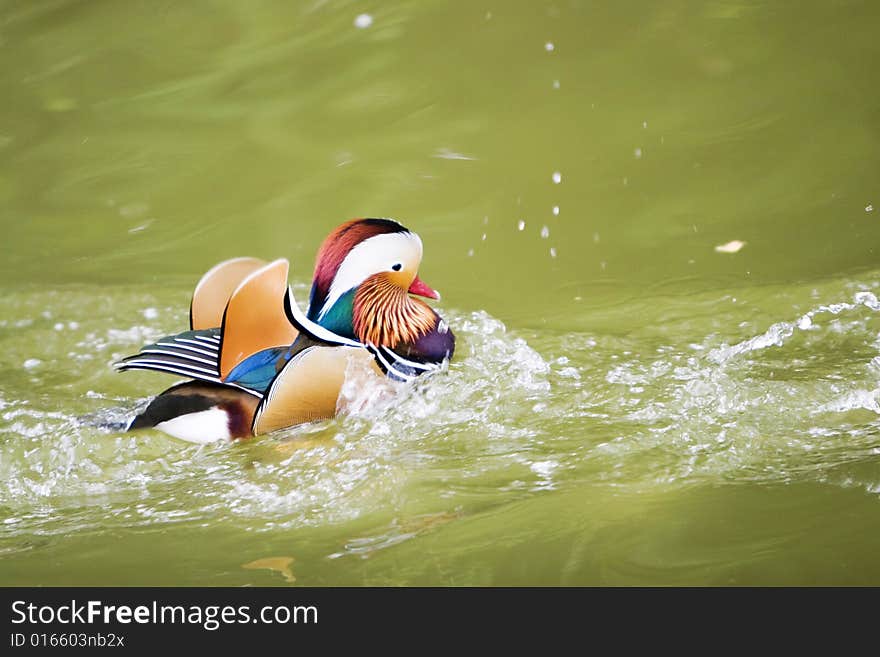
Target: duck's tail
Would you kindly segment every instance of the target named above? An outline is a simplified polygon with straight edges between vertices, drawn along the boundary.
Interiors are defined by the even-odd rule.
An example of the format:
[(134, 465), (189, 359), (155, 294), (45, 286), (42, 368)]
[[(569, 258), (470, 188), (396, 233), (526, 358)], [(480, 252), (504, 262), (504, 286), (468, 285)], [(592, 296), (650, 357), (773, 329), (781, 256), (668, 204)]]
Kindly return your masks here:
[(228, 385), (195, 381), (173, 386), (154, 398), (144, 411), (137, 415), (128, 426), (128, 431), (145, 428), (155, 428), (180, 439), (198, 443), (204, 443), (252, 436), (251, 425), (260, 398), (247, 391), (234, 389)]

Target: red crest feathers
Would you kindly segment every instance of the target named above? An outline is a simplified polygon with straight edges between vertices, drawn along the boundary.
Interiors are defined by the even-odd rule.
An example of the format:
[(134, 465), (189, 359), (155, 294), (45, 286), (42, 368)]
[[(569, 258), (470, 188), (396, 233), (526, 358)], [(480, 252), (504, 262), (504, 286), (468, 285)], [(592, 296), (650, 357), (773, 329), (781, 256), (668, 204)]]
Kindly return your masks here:
[(318, 311), (326, 298), (333, 280), (346, 256), (356, 245), (371, 237), (381, 234), (401, 232), (408, 232), (406, 228), (395, 221), (387, 219), (360, 218), (349, 221), (334, 229), (323, 242), (317, 254), (310, 303), (310, 315)]

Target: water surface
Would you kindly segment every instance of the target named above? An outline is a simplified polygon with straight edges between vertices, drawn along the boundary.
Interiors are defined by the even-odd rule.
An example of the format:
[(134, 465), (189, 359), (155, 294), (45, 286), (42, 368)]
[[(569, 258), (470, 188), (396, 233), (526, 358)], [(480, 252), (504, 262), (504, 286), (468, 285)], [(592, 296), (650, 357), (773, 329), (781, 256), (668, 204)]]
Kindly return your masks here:
[[(875, 3), (651, 2), (449, 2), (151, 3), (1, 2), (0, 7), (0, 430), (0, 582), (7, 584), (311, 585), (880, 584), (880, 190), (879, 8)], [(370, 402), (360, 413), (240, 443), (196, 446), (153, 432), (124, 434), (126, 419), (173, 379), (152, 373), (115, 373), (110, 363), (158, 337), (185, 329), (190, 291), (201, 274), (218, 260), (238, 255), (291, 259), (294, 290), (305, 300), (315, 250), (330, 228), (354, 216), (393, 216), (420, 233), (426, 248), (421, 277), (444, 294), (438, 308), (460, 336), (456, 359), (445, 372)], [(735, 239), (745, 243), (736, 254), (715, 251)], [(345, 394), (366, 400), (373, 392), (353, 385)]]

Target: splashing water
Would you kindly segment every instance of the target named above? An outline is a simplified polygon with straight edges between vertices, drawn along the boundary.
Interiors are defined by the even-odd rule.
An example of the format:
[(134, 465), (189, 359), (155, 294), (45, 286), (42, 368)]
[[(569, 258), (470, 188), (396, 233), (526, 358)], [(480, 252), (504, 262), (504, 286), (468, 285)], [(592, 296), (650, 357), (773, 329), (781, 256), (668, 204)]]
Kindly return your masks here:
[[(177, 523), (225, 523), (250, 531), (333, 526), (403, 510), (433, 527), (437, 516), (447, 522), (519, 499), (584, 485), (618, 491), (662, 490), (729, 481), (782, 482), (808, 478), (879, 491), (876, 479), (846, 470), (846, 465), (880, 452), (880, 314), (880, 302), (867, 285), (821, 292), (832, 299), (731, 342), (729, 329), (693, 339), (689, 316), (663, 322), (662, 330), (627, 336), (606, 332), (520, 334), (485, 312), (444, 311), (459, 340), (455, 361), (442, 371), (408, 386), (390, 383), (365, 385), (354, 375), (342, 393), (348, 415), (240, 443), (193, 446), (154, 432), (123, 434), (126, 419), (165, 382), (157, 375), (118, 376), (110, 371), (110, 362), (186, 322), (175, 303), (165, 306), (150, 295), (127, 295), (148, 323), (115, 329), (108, 311), (87, 316), (79, 309), (96, 291), (84, 288), (64, 295), (17, 293), (5, 296), (3, 366), (12, 373), (0, 385), (0, 539), (8, 552), (24, 549), (21, 537), (59, 535), (107, 528), (168, 526)], [(422, 534), (421, 525), (386, 521), (327, 557), (370, 554)], [(26, 355), (41, 360), (39, 367), (22, 368)], [(752, 318), (735, 329), (746, 334), (757, 321)], [(715, 326), (725, 326), (727, 311), (718, 310)], [(54, 308), (45, 316), (37, 309)]]
[[(75, 332), (54, 330), (54, 315), (26, 321), (7, 337), (6, 366), (20, 377), (3, 387), (0, 400), (0, 479), (0, 507), (8, 512), (3, 526), (9, 531), (60, 532), (117, 524), (127, 526), (205, 519), (242, 519), (252, 529), (340, 522), (387, 503), (388, 492), (406, 479), (410, 463), (438, 462), (452, 440), (466, 446), (462, 433), (486, 431), (487, 438), (507, 441), (507, 450), (515, 451), (517, 438), (530, 432), (516, 428), (516, 415), (502, 421), (495, 412), (506, 396), (498, 377), (517, 384), (517, 399), (527, 400), (547, 392), (548, 365), (523, 340), (507, 338), (503, 324), (483, 313), (466, 316), (451, 314), (460, 336), (459, 357), (452, 367), (412, 387), (390, 384), (359, 385), (355, 376), (343, 393), (354, 410), (347, 416), (235, 445), (190, 446), (156, 432), (122, 433), (130, 416), (148, 401), (141, 394), (160, 390), (157, 376), (117, 377), (107, 365), (142, 345), (172, 331), (186, 319), (170, 307), (157, 312), (153, 298), (139, 300), (149, 324), (113, 329), (110, 317), (83, 319)], [(32, 397), (21, 397), (23, 374), (15, 355), (33, 347), (17, 346), (25, 323), (50, 356), (30, 376)], [(7, 300), (18, 308), (58, 307), (60, 301), (52, 294)], [(71, 371), (82, 365), (86, 384), (96, 389), (74, 399), (66, 392), (75, 386)], [(71, 310), (92, 291), (65, 296)], [(74, 344), (66, 355), (53, 348), (62, 339)], [(485, 466), (470, 466), (474, 477)], [(59, 512), (72, 513), (60, 523)], [(5, 321), (4, 328), (18, 323)]]

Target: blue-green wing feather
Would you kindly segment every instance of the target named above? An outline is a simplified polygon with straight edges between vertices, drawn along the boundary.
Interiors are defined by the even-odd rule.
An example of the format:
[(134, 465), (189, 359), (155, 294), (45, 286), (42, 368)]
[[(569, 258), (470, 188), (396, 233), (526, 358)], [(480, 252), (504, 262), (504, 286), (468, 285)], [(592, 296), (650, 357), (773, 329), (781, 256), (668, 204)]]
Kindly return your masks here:
[(280, 368), (288, 359), (289, 346), (266, 349), (250, 356), (234, 367), (225, 379), (225, 382), (232, 383), (255, 391), (264, 392), (268, 387), (277, 374)]

